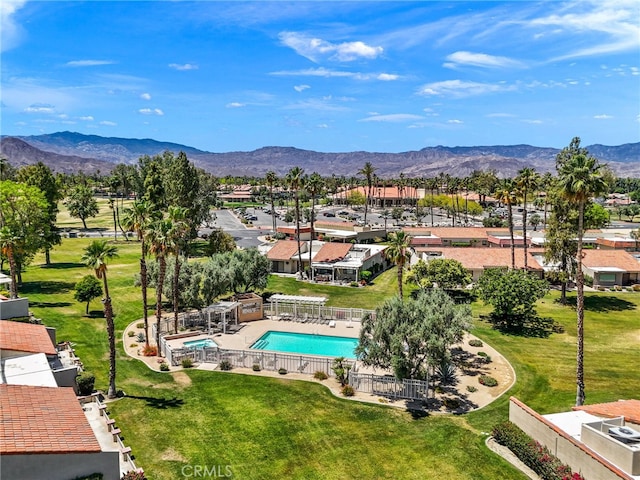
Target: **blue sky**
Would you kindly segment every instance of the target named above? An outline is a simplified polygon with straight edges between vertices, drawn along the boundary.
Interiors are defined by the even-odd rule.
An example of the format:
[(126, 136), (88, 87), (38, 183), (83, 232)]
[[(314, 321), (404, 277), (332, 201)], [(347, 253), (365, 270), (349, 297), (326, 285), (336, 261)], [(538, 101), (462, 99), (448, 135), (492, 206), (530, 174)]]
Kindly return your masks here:
[(1, 105), (2, 135), (34, 135), (67, 130), (96, 135), (165, 140), (215, 152), (251, 150), (266, 146), (289, 146), (327, 152), (355, 151), (400, 152), (438, 145), (454, 146), (527, 144), (561, 148), (580, 135), (583, 144), (616, 145), (640, 141), (640, 3), (636, 0), (469, 2), (423, 1), (403, 2), (381, 1), (227, 2), (209, 1), (103, 2), (2, 0)]

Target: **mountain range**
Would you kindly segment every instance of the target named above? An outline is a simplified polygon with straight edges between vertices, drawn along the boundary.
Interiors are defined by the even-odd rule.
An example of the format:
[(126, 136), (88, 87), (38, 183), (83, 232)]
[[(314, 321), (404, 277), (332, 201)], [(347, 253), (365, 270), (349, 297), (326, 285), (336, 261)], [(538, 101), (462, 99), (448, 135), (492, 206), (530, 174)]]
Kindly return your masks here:
[[(86, 173), (107, 173), (118, 163), (135, 164), (142, 155), (152, 156), (168, 150), (176, 153), (182, 150), (195, 165), (217, 176), (262, 176), (271, 169), (281, 176), (294, 166), (299, 166), (309, 173), (316, 171), (322, 175), (355, 176), (367, 161), (376, 168), (376, 175), (382, 178), (398, 177), (402, 173), (407, 177), (432, 177), (442, 172), (459, 177), (469, 176), (474, 170), (495, 170), (500, 177), (514, 177), (521, 168), (531, 167), (542, 173), (555, 171), (555, 158), (560, 149), (526, 145), (454, 147), (439, 146), (398, 153), (361, 152), (325, 153), (289, 147), (264, 147), (253, 151), (241, 152), (214, 153), (179, 144), (148, 139), (131, 139), (88, 135), (72, 132), (60, 132), (51, 134), (31, 136), (3, 136), (0, 140), (0, 154), (16, 167), (41, 161), (54, 171), (69, 173), (82, 171)], [(640, 177), (640, 142), (616, 146), (592, 145), (586, 147), (590, 154), (608, 165), (620, 177)]]

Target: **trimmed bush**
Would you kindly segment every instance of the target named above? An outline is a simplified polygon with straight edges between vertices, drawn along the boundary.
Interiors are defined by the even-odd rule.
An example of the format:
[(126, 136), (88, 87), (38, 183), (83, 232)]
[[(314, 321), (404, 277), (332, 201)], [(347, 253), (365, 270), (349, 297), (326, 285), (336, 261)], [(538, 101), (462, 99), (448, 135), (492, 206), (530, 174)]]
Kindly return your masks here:
[(548, 449), (530, 437), (513, 423), (507, 421), (497, 425), (493, 428), (492, 435), (495, 440), (500, 444), (508, 448), (525, 464), (539, 475), (544, 480), (584, 480), (582, 476), (578, 473), (572, 473), (570, 467), (561, 463), (559, 459), (550, 453)]
[(481, 375), (478, 380), (479, 380), (479, 383), (485, 386), (489, 387), (493, 387), (498, 385), (498, 383), (496, 379), (490, 376), (486, 375)]
[(469, 384), (466, 388), (468, 392), (472, 393), (477, 391), (478, 390), (477, 387), (470, 385)]
[(95, 377), (93, 374), (86, 372), (82, 372), (77, 378), (78, 394), (82, 396), (90, 395), (93, 393), (95, 381)]
[(226, 360), (222, 360), (219, 364), (219, 369), (223, 371), (228, 371), (232, 370), (233, 367), (230, 361)]
[(128, 337), (133, 337), (135, 334), (135, 332), (131, 331), (128, 332)]
[(282, 375), (286, 375), (288, 373), (287, 370), (288, 369), (283, 368), (279, 368), (278, 373)]
[(314, 374), (314, 378), (318, 380), (325, 380), (329, 377), (328, 376), (324, 371), (316, 371)]
[(136, 328), (140, 329), (144, 329), (145, 325), (144, 322), (140, 322), (136, 324)]
[(257, 372), (261, 371), (261, 369), (260, 365), (256, 363), (257, 364), (253, 364), (253, 368), (252, 366), (253, 371)]
[(455, 410), (460, 407), (460, 403), (458, 399), (450, 398), (448, 397), (443, 399), (443, 404), (447, 410)]
[(344, 385), (341, 390), (341, 392), (344, 396), (349, 397), (353, 396), (355, 395), (355, 391), (353, 387), (349, 385)]
[(477, 339), (471, 339), (473, 340), (469, 340), (468, 344), (473, 347), (481, 347), (483, 346), (483, 342), (481, 340)]
[(129, 471), (121, 477), (121, 480), (147, 480), (147, 479), (143, 472), (131, 471)]
[(183, 368), (192, 368), (194, 364), (192, 359), (188, 357), (186, 357), (182, 359), (181, 364)]
[(169, 371), (170, 369), (169, 365), (165, 362), (162, 362), (159, 367), (161, 371)]

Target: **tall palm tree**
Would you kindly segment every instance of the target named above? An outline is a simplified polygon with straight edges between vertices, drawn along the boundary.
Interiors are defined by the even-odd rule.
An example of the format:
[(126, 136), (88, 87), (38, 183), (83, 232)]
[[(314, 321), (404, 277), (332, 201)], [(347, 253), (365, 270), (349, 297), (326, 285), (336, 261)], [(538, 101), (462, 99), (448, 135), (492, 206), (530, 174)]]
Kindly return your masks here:
[(271, 211), (272, 223), (272, 231), (275, 236), (277, 226), (276, 223), (276, 217), (274, 197), (274, 189), (278, 182), (278, 177), (274, 171), (268, 171), (265, 176), (265, 181), (267, 186), (269, 190)]
[(502, 204), (507, 206), (508, 222), (510, 236), (511, 260), (511, 268), (515, 270), (515, 254), (514, 231), (513, 212), (512, 205), (517, 202), (516, 187), (515, 182), (511, 179), (504, 179), (498, 183), (497, 189), (494, 193), (497, 200)]
[(114, 245), (109, 245), (106, 240), (95, 240), (86, 247), (82, 256), (82, 262), (87, 266), (93, 269), (97, 278), (103, 280), (103, 287), (105, 298), (103, 299), (109, 346), (109, 385), (107, 394), (108, 398), (116, 398), (116, 356), (115, 333), (112, 305), (108, 287), (107, 274), (107, 262), (112, 259), (118, 256), (117, 249)]
[(297, 166), (289, 170), (285, 177), (285, 181), (288, 187), (294, 194), (295, 208), (296, 234), (298, 253), (298, 273), (301, 278), (302, 274), (301, 241), (300, 236), (300, 193), (303, 188), (305, 182), (304, 179), (304, 170)]
[(528, 194), (535, 191), (539, 183), (540, 177), (538, 173), (532, 168), (527, 167), (519, 171), (515, 181), (520, 193), (522, 194), (523, 204), (523, 230), (524, 252), (524, 267), (526, 271), (528, 268), (528, 262), (527, 253), (528, 249), (527, 240), (527, 204)]
[(397, 265), (397, 276), (399, 296), (402, 300), (403, 296), (403, 273), (405, 265), (410, 261), (413, 252), (410, 243), (412, 238), (403, 231), (389, 233), (388, 236), (389, 246), (385, 249), (384, 254), (387, 259)]
[(158, 278), (156, 284), (156, 335), (157, 355), (161, 356), (160, 347), (160, 332), (162, 313), (162, 295), (166, 271), (166, 258), (170, 251), (171, 245), (171, 236), (172, 224), (170, 220), (162, 218), (156, 220), (150, 224), (146, 234), (149, 242), (149, 247), (150, 253), (154, 255), (159, 264), (158, 273)]
[(319, 195), (321, 195), (324, 190), (324, 181), (320, 175), (315, 171), (308, 179), (306, 183), (306, 189), (311, 198), (312, 204), (311, 208), (310, 223), (311, 230), (310, 231), (309, 258), (309, 263), (311, 279), (313, 279), (313, 268), (311, 268), (313, 252), (313, 242), (315, 234), (314, 228), (315, 222), (315, 210), (316, 200)]
[(368, 206), (370, 201), (374, 178), (376, 169), (370, 162), (366, 162), (362, 169), (358, 170), (358, 174), (363, 175), (365, 179), (367, 187), (367, 194), (365, 200), (364, 222), (366, 225), (367, 221)]
[(123, 227), (128, 231), (134, 231), (138, 239), (141, 243), (140, 270), (141, 287), (143, 306), (143, 315), (145, 338), (145, 345), (149, 346), (148, 323), (148, 302), (147, 295), (148, 279), (146, 262), (146, 258), (148, 254), (148, 245), (145, 236), (146, 231), (155, 213), (151, 210), (151, 206), (146, 200), (135, 200), (131, 207), (124, 209), (123, 222)]
[(188, 211), (186, 208), (178, 206), (169, 206), (168, 216), (171, 223), (170, 240), (170, 250), (174, 255), (175, 260), (174, 267), (174, 272), (172, 284), (173, 309), (174, 317), (174, 328), (176, 334), (178, 330), (179, 285), (180, 263), (180, 253), (186, 249), (190, 228), (187, 221), (187, 215)]
[(584, 274), (582, 270), (582, 257), (584, 226), (584, 212), (587, 201), (592, 197), (603, 193), (607, 188), (607, 183), (603, 177), (602, 166), (596, 159), (581, 152), (558, 164), (559, 170), (559, 180), (564, 196), (578, 207), (578, 239), (576, 259), (577, 263), (576, 279), (577, 297), (576, 309), (577, 313), (577, 356), (576, 379), (577, 386), (576, 399), (576, 406), (583, 405), (585, 397), (584, 384)]

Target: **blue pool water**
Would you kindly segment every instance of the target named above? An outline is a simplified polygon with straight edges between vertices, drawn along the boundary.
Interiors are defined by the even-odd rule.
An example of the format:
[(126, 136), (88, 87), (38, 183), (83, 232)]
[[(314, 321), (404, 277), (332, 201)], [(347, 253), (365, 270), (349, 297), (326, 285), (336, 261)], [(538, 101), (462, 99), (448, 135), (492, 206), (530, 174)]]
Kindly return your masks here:
[(266, 350), (313, 355), (318, 355), (334, 357), (356, 358), (354, 351), (358, 343), (358, 339), (354, 338), (284, 332), (272, 331), (268, 331), (250, 347), (251, 349)]
[(183, 346), (187, 348), (194, 348), (198, 349), (214, 347), (219, 346), (212, 339), (208, 338), (204, 339), (189, 341), (183, 342)]

